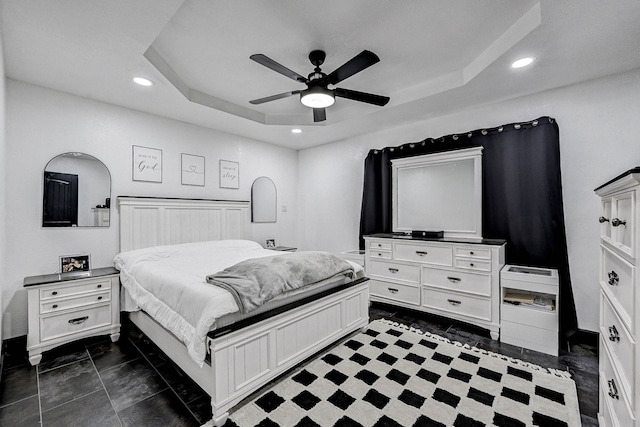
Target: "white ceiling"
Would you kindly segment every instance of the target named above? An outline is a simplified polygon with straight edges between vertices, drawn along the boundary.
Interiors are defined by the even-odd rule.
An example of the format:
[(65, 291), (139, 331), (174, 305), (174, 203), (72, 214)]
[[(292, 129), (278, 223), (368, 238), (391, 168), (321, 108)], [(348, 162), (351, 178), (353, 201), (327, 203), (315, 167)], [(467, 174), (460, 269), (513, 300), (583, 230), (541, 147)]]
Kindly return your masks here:
[[(640, 67), (640, 2), (636, 0), (539, 0), (327, 0), (319, 1), (297, 0), (0, 0), (6, 77), (279, 145), (301, 149), (433, 117), (472, 106), (516, 97)], [(301, 105), (297, 96), (255, 106), (247, 101), (305, 87), (249, 59), (250, 54), (261, 53), (304, 76), (313, 71), (307, 55), (316, 48), (328, 53), (322, 70), (329, 73), (365, 49), (375, 52), (382, 61), (340, 83), (338, 87), (391, 96), (388, 106), (379, 107), (340, 98), (327, 111), (327, 121), (313, 124), (311, 110)], [(527, 69), (513, 70), (508, 66), (521, 56), (534, 56), (537, 60)], [(156, 83), (148, 89), (131, 83), (133, 76), (145, 76)], [(291, 127), (303, 128), (303, 134), (290, 134)]]

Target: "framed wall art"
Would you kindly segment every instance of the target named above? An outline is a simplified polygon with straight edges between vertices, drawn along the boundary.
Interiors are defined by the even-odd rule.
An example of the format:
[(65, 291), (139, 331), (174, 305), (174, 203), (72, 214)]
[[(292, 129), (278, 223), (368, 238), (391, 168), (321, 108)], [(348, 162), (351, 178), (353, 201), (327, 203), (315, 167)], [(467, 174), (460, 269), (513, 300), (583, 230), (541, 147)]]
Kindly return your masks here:
[(220, 188), (239, 189), (239, 163), (237, 162), (222, 160), (220, 160)]
[(206, 157), (182, 153), (181, 158), (181, 185), (205, 186), (205, 158)]
[(132, 180), (137, 181), (155, 182), (162, 183), (162, 150), (139, 146), (134, 145), (132, 148)]

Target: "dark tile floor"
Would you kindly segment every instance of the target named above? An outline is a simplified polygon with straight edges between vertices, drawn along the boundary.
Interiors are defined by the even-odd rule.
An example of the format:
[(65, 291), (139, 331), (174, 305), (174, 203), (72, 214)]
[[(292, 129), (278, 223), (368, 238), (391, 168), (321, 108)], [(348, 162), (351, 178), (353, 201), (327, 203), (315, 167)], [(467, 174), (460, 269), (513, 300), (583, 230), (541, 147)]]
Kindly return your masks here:
[[(29, 366), (25, 350), (25, 338), (13, 339), (5, 342), (5, 356), (0, 389), (0, 426), (92, 426), (199, 426), (211, 418), (210, 400), (201, 389), (181, 372), (160, 350), (135, 328), (127, 328), (118, 343), (111, 343), (108, 337), (87, 339), (45, 353), (41, 363), (36, 367)], [(576, 383), (583, 426), (597, 426), (598, 392), (598, 367), (597, 348), (587, 344), (572, 345), (569, 351), (563, 351), (558, 358), (491, 340), (487, 331), (418, 312), (375, 303), (370, 310), (371, 320), (383, 317), (474, 346), (515, 357), (543, 366), (570, 371)]]

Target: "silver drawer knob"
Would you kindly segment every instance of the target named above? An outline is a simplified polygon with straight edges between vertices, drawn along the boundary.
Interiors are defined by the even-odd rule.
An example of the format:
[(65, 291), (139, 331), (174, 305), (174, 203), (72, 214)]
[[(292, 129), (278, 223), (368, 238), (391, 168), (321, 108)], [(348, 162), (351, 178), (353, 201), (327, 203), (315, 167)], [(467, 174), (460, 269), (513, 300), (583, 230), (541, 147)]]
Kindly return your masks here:
[(617, 227), (621, 225), (626, 225), (626, 220), (621, 220), (617, 218), (613, 218), (615, 219), (612, 219), (611, 223), (613, 227)]
[(619, 278), (618, 274), (614, 271), (612, 269), (612, 271), (608, 273), (608, 281), (609, 285), (614, 286), (619, 284)]
[(620, 341), (620, 337), (616, 327), (614, 326), (616, 325), (613, 325), (608, 328), (609, 332), (609, 340), (614, 342), (618, 342)]
[(613, 379), (607, 381), (608, 386), (609, 390), (608, 394), (611, 398), (615, 399), (619, 399), (619, 396), (617, 388)]

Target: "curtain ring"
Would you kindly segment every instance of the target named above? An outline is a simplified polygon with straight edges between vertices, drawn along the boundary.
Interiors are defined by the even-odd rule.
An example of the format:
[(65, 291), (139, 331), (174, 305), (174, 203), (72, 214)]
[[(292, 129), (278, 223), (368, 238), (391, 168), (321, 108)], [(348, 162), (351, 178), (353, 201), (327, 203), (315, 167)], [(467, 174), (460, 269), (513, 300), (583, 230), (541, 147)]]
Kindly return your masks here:
[(472, 132), (469, 132), (467, 135), (468, 138), (471, 138), (472, 136)]
[(538, 120), (534, 120), (532, 123), (532, 124), (534, 127), (538, 125)]
[(485, 129), (484, 128), (481, 132), (482, 135), (486, 136), (488, 133), (489, 132)]
[(452, 137), (454, 141), (457, 141), (458, 139), (458, 135), (453, 135)]
[(422, 146), (425, 146), (426, 142), (424, 139), (421, 143)]
[(378, 150), (374, 150), (374, 154), (378, 154), (380, 152)]
[(394, 151), (394, 148), (393, 147), (389, 149), (391, 153), (392, 152)]
[(411, 143), (413, 144), (410, 144), (409, 147), (413, 149), (414, 147), (415, 149), (415, 144)]
[(504, 128), (502, 127), (504, 126), (500, 126), (497, 130), (499, 131), (497, 132), (502, 132)]
[(518, 130), (521, 128), (521, 125), (519, 124), (515, 124), (514, 127), (517, 131)]

